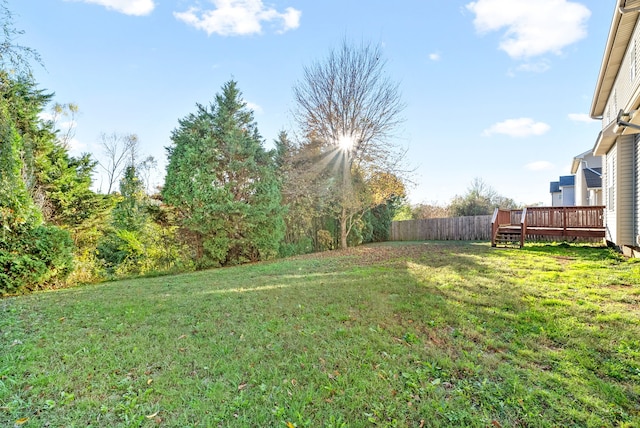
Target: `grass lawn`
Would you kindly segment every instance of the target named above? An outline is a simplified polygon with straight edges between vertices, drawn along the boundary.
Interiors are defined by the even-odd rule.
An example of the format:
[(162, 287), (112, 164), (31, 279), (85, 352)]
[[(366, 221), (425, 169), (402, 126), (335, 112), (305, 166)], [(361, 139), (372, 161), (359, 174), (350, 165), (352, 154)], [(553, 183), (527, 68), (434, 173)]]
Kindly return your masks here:
[(5, 427), (323, 427), (640, 427), (640, 263), (624, 260), (608, 249), (573, 246), (528, 246), (523, 249), (493, 249), (486, 243), (389, 243), (272, 262), (182, 275), (122, 281), (0, 300), (0, 426)]

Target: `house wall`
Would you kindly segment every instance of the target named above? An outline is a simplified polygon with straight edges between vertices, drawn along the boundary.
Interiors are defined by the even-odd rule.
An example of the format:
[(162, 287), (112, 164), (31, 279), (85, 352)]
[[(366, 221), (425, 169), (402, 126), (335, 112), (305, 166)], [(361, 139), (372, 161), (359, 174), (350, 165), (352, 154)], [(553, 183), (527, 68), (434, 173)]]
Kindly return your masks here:
[(595, 206), (599, 206), (604, 205), (603, 194), (603, 193), (602, 189), (590, 189), (589, 191), (588, 204), (586, 205)]
[(634, 225), (634, 229), (633, 233), (634, 239), (634, 245), (640, 246), (640, 135), (637, 135), (634, 142), (635, 146), (634, 166), (635, 180), (634, 185), (635, 203), (634, 220), (633, 218)]
[(617, 149), (616, 176), (615, 184), (616, 188), (616, 203), (617, 233), (615, 243), (618, 245), (635, 245), (635, 211), (636, 207), (635, 194), (636, 189), (635, 156), (636, 141), (635, 136), (623, 136), (618, 138), (616, 143)]
[(626, 111), (631, 110), (627, 104), (632, 100), (633, 94), (640, 86), (640, 64), (638, 61), (640, 57), (640, 25), (637, 23), (633, 31), (632, 37), (630, 41), (612, 90), (606, 105), (603, 116), (602, 124), (604, 128), (617, 118), (618, 111), (622, 109)]
[(575, 173), (575, 206), (587, 206), (602, 205), (601, 198), (601, 194), (598, 194), (598, 190), (588, 188), (584, 172), (585, 168), (602, 168), (602, 156), (595, 156), (591, 154), (587, 154), (580, 158), (580, 163)]
[(562, 206), (562, 192), (554, 192), (556, 193), (551, 193), (552, 199), (552, 207), (561, 206)]
[[(640, 232), (640, 136), (626, 135), (619, 136), (612, 147), (603, 159), (603, 201), (606, 206), (605, 213), (605, 218), (607, 230), (607, 239), (620, 246), (625, 245), (638, 245), (637, 239)], [(616, 120), (619, 110), (629, 111), (638, 107), (631, 103), (636, 102), (640, 88), (640, 20), (635, 27), (603, 114), (602, 125), (603, 129)]]
[(602, 157), (600, 156), (595, 156), (591, 154), (584, 156), (584, 160), (589, 168), (601, 168), (602, 166)]
[(562, 206), (575, 206), (575, 188), (574, 186), (564, 187), (565, 186), (561, 187), (562, 195)]
[(584, 168), (584, 163), (581, 164), (575, 174), (575, 206), (584, 206), (588, 205), (589, 192), (583, 170)]

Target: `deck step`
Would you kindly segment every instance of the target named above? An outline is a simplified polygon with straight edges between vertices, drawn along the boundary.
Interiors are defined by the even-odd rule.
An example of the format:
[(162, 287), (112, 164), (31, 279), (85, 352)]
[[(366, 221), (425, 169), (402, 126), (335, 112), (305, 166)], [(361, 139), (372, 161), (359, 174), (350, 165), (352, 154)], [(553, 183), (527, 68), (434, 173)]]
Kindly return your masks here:
[(511, 227), (501, 227), (499, 228), (494, 242), (496, 246), (505, 247), (515, 247), (519, 248), (521, 243), (521, 230)]

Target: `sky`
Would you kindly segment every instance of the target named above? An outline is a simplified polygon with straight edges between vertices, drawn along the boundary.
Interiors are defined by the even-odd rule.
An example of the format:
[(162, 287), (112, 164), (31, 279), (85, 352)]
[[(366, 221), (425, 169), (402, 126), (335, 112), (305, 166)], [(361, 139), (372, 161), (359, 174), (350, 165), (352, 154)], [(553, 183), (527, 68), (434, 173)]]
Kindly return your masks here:
[[(302, 79), (304, 67), (322, 60), (345, 40), (355, 44), (370, 43), (381, 45), (389, 77), (398, 83), (404, 104), (403, 121), (390, 143), (405, 148), (414, 183), (407, 188), (410, 203), (448, 204), (455, 195), (464, 195), (477, 177), (501, 195), (526, 205), (552, 203), (548, 184), (569, 173), (573, 157), (592, 149), (602, 125), (588, 116), (616, 0), (321, 0), (8, 0), (8, 8), (14, 12), (14, 27), (25, 32), (15, 41), (38, 51), (44, 66), (33, 66), (39, 87), (55, 93), (54, 101), (79, 105), (71, 154), (91, 152), (95, 158), (104, 160), (100, 144), (100, 134), (137, 134), (142, 156), (153, 156), (158, 162), (153, 184), (162, 184), (167, 161), (165, 149), (179, 120), (196, 110), (196, 103), (209, 104), (227, 81), (236, 80), (269, 150), (280, 131), (292, 131), (293, 87)], [(103, 182), (97, 175), (96, 188)]]

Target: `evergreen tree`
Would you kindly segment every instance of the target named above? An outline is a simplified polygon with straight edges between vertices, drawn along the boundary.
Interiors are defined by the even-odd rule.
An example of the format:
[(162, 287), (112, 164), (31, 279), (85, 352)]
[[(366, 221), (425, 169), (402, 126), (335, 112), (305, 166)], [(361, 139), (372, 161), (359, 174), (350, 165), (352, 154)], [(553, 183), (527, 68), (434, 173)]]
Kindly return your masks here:
[[(33, 134), (24, 133), (24, 129), (33, 127), (29, 120), (28, 112), (34, 107), (29, 102), (28, 94), (16, 94), (9, 91), (2, 91), (0, 98), (0, 282), (0, 294), (17, 292), (41, 287), (63, 280), (72, 270), (72, 243), (68, 233), (56, 227), (44, 225), (41, 211), (37, 207), (29, 191), (30, 167), (24, 160), (34, 161), (26, 143)], [(7, 79), (0, 83), (0, 90), (9, 89), (21, 86), (22, 82), (16, 81), (16, 85), (7, 85)], [(25, 108), (16, 108), (22, 104)]]
[(222, 91), (209, 106), (197, 105), (197, 111), (180, 120), (178, 128), (172, 132), (172, 145), (167, 148), (168, 163), (163, 195), (165, 201), (177, 207), (182, 215), (182, 224), (193, 236), (198, 262), (201, 267), (229, 264), (270, 258), (275, 256), (284, 232), (279, 181), (276, 177), (273, 154), (265, 150), (251, 111), (247, 108), (235, 81), (231, 81), (223, 85)]
[(88, 155), (75, 159), (69, 156), (65, 144), (58, 140), (53, 122), (42, 121), (39, 116), (54, 96), (38, 88), (31, 72), (29, 59), (39, 60), (37, 53), (32, 49), (16, 43), (15, 38), (23, 33), (13, 28), (12, 16), (5, 0), (0, 0), (0, 17), (2, 21), (2, 31), (0, 35), (0, 259), (0, 293), (32, 289), (59, 282), (72, 270), (73, 246), (69, 232), (53, 225), (72, 229), (91, 216), (99, 201), (90, 190), (92, 162)]
[(42, 213), (46, 222), (71, 229), (77, 227), (98, 211), (103, 205), (101, 198), (90, 189), (92, 180), (91, 175), (96, 164), (87, 153), (77, 158), (70, 156), (64, 142), (58, 139), (53, 121), (42, 121), (39, 117), (51, 100), (53, 95), (39, 89), (31, 77), (27, 76), (12, 77), (8, 72), (0, 71), (0, 96), (6, 101), (7, 113), (20, 137), (19, 153), (22, 161), (20, 175), (33, 201)]
[(145, 201), (147, 197), (144, 190), (144, 185), (138, 174), (135, 166), (130, 165), (125, 168), (124, 175), (120, 182), (120, 193), (122, 198), (117, 204), (113, 211), (114, 225), (117, 229), (122, 229), (134, 232), (140, 231), (149, 218), (148, 214), (145, 207)]
[(21, 156), (22, 140), (15, 127), (8, 112), (8, 102), (0, 97), (0, 222), (3, 234), (13, 233), (21, 226), (33, 227), (42, 223), (42, 216), (33, 201), (22, 178), (23, 162)]

